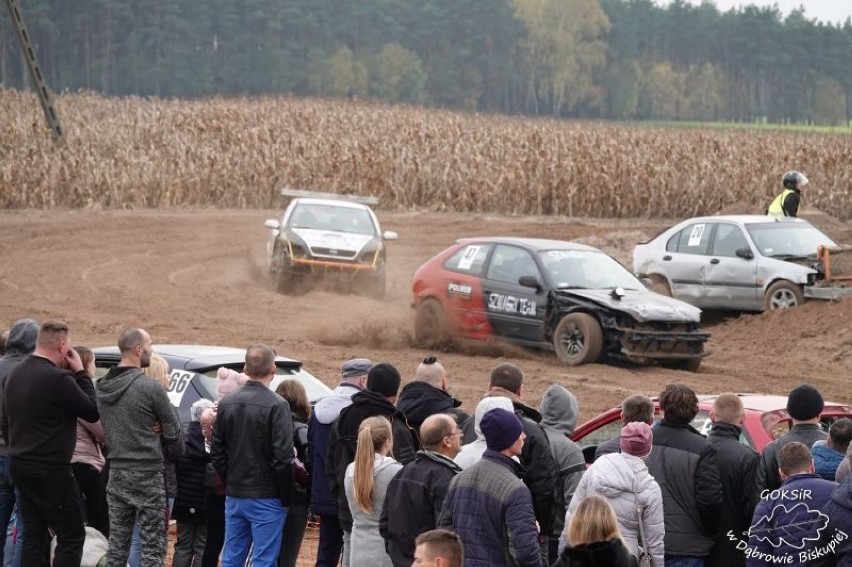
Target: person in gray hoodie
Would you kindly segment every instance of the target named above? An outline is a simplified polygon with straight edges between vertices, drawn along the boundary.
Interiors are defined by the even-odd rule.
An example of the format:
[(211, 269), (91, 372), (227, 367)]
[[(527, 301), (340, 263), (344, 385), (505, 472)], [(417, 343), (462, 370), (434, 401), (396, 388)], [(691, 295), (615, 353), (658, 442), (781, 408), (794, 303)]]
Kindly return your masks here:
[[(16, 321), (8, 331), (5, 345), (6, 351), (0, 362), (0, 420), (6, 421), (4, 410), (6, 381), (10, 371), (35, 350), (40, 323), (34, 319), (27, 318)], [(10, 473), (10, 462), (8, 454), (7, 441), (4, 437), (0, 435), (0, 557), (4, 556), (7, 530), (15, 504), (15, 492)], [(17, 535), (15, 542), (15, 556), (20, 557), (23, 534), (23, 524), (19, 509), (17, 509), (16, 517)]]
[(481, 429), (481, 421), (485, 414), (492, 409), (498, 408), (513, 412), (512, 400), (504, 397), (493, 397), (489, 396), (481, 399), (475, 408), (474, 423), (476, 435), (476, 440), (472, 442), (462, 446), (461, 451), (454, 460), (459, 467), (463, 469), (468, 468), (480, 460), (487, 447), (485, 436)]
[(122, 332), (117, 342), (122, 357), (117, 366), (112, 368), (96, 384), (98, 404), (105, 433), (110, 471), (107, 491), (110, 525), (108, 561), (110, 565), (126, 565), (134, 523), (138, 521), (141, 529), (142, 567), (161, 567), (165, 559), (166, 537), (163, 527), (166, 499), (163, 471), (163, 446), (178, 442), (180, 435), (180, 428), (177, 417), (164, 389), (158, 382), (144, 374), (140, 368), (149, 365), (152, 352), (151, 337), (143, 329), (131, 328)]
[(559, 536), (565, 527), (564, 520), (566, 509), (571, 500), (585, 470), (585, 460), (581, 449), (570, 437), (576, 425), (579, 409), (578, 403), (574, 395), (562, 386), (554, 384), (548, 388), (543, 396), (539, 410), (542, 416), (541, 424), (547, 436), (555, 463), (558, 477), (554, 509), (554, 523), (550, 534), (548, 555), (551, 563), (556, 561)]

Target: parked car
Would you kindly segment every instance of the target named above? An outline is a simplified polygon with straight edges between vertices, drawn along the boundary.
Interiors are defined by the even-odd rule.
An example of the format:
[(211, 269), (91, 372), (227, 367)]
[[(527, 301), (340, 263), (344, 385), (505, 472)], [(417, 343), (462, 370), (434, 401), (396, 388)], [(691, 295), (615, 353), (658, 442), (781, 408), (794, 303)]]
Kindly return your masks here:
[(650, 278), (654, 290), (703, 308), (761, 311), (793, 307), (802, 304), (805, 298), (835, 299), (852, 294), (852, 279), (831, 278), (827, 259), (832, 251), (841, 252), (840, 247), (831, 238), (803, 219), (793, 218), (780, 219), (758, 215), (731, 215), (692, 218), (667, 229), (652, 239), (633, 248), (634, 272), (641, 278)]
[[(786, 410), (787, 396), (756, 394), (739, 394), (745, 409), (745, 415), (740, 442), (751, 447), (759, 452), (769, 443), (789, 430), (791, 422)], [(591, 463), (594, 459), (595, 448), (602, 443), (620, 435), (622, 424), (620, 420), (621, 407), (617, 406), (602, 413), (576, 428), (571, 437), (583, 450), (587, 463)], [(708, 433), (712, 424), (710, 417), (715, 395), (699, 395), (699, 411), (691, 425), (704, 435)], [(826, 402), (821, 417), (821, 426), (827, 432), (831, 424), (838, 419), (845, 417), (852, 417), (852, 406), (835, 402)], [(655, 419), (659, 419), (661, 415), (658, 400), (654, 399)]]
[[(246, 349), (218, 346), (159, 344), (153, 346), (153, 350), (169, 363), (171, 370), (171, 379), (167, 393), (171, 402), (178, 410), (181, 422), (188, 422), (190, 418), (190, 406), (199, 399), (204, 398), (215, 400), (217, 382), (216, 375), (219, 368), (224, 367), (241, 372), (244, 366)], [(275, 390), (280, 382), (286, 379), (295, 379), (305, 387), (309, 400), (313, 403), (331, 392), (330, 388), (303, 368), (301, 361), (279, 356), (276, 359), (276, 374), (270, 385), (270, 389)], [(97, 380), (118, 363), (121, 357), (117, 346), (94, 348)]]
[(420, 343), (436, 343), (453, 337), (484, 340), (496, 338), (524, 346), (554, 350), (557, 356), (568, 365), (596, 362), (602, 355), (641, 363), (658, 362), (696, 370), (705, 354), (704, 343), (710, 337), (700, 329), (700, 310), (683, 302), (655, 294), (617, 261), (596, 248), (571, 242), (535, 239), (491, 237), (460, 240), (421, 266), (413, 278), (413, 307), (416, 311), (415, 336)]
[(284, 189), (282, 194), (293, 198), (279, 219), (267, 219), (264, 225), (272, 231), (266, 248), (269, 280), (277, 290), (284, 293), (304, 293), (317, 281), (334, 284), (347, 290), (364, 291), (370, 295), (381, 298), (386, 292), (386, 249), (383, 241), (397, 240), (398, 234), (392, 231), (382, 232), (377, 217), (369, 206), (378, 204), (377, 198), (361, 197)]

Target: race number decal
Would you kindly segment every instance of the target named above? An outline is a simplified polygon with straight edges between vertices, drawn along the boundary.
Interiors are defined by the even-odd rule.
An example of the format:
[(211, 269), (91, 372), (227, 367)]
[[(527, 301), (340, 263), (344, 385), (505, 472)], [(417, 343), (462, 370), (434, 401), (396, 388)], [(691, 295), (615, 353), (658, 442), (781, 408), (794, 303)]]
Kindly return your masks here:
[(458, 264), (458, 269), (463, 270), (470, 270), (477, 255), (480, 249), (480, 246), (469, 246), (465, 251), (463, 255)]
[(170, 401), (174, 407), (179, 407), (183, 396), (189, 387), (194, 374), (195, 373), (179, 370), (173, 370), (170, 375), (170, 380), (167, 392)]
[(705, 227), (705, 224), (697, 224), (693, 226), (690, 236), (688, 240), (688, 247), (695, 247), (700, 246)]

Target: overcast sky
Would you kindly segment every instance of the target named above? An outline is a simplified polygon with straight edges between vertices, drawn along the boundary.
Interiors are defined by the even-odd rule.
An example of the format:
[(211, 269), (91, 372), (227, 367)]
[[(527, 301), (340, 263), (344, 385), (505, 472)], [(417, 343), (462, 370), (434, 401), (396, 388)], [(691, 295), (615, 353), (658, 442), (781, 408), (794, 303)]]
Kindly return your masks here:
[[(843, 23), (847, 17), (852, 16), (852, 1), (848, 0), (715, 0), (716, 6), (723, 12), (733, 8), (749, 5), (771, 6), (777, 4), (784, 17), (797, 7), (804, 6), (805, 14), (808, 19), (816, 19), (833, 23)], [(695, 4), (700, 4), (702, 0), (688, 0)]]

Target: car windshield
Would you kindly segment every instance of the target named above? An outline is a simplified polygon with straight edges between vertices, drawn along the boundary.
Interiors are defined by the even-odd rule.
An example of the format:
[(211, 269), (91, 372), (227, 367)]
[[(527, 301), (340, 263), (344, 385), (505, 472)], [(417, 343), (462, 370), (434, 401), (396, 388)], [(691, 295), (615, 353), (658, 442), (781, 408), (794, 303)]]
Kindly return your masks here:
[(633, 289), (644, 289), (643, 284), (623, 266), (615, 260), (602, 252), (590, 250), (549, 250), (538, 253), (542, 264), (552, 280), (556, 288), (569, 289), (612, 289), (616, 288)]
[(768, 257), (784, 259), (799, 257), (815, 257), (818, 247), (822, 245), (833, 247), (838, 246), (833, 240), (812, 225), (805, 223), (790, 223), (778, 222), (776, 223), (763, 223), (747, 224), (746, 227), (761, 254)]
[(303, 228), (321, 230), (331, 230), (372, 236), (376, 234), (376, 230), (369, 212), (365, 209), (318, 204), (298, 204), (291, 213), (289, 224), (290, 228)]

